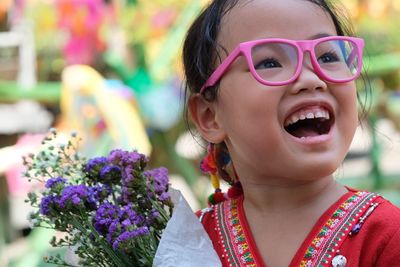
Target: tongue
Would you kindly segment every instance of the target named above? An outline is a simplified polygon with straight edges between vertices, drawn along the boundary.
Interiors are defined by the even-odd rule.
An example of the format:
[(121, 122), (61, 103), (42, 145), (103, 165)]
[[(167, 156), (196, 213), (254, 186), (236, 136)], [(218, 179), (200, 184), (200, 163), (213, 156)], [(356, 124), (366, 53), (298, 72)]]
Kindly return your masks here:
[(328, 121), (319, 119), (306, 119), (308, 120), (303, 120), (296, 123), (285, 128), (287, 132), (288, 132), (292, 135), (298, 138), (307, 137), (313, 137), (321, 135), (326, 134), (329, 132), (330, 125), (329, 125)]
[(291, 132), (291, 134), (299, 138), (304, 137), (310, 137), (319, 136), (320, 134), (312, 128), (306, 127), (301, 127), (301, 128), (294, 130), (296, 131)]

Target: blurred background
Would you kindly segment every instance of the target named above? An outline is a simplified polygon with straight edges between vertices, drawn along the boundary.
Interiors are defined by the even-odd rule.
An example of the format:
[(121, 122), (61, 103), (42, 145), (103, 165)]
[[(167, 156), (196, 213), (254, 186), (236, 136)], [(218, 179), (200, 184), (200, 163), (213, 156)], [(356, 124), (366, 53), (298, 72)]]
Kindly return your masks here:
[[(213, 190), (208, 179), (200, 173), (198, 166), (206, 146), (201, 139), (189, 132), (183, 114), (182, 68), (180, 60), (180, 53), (185, 32), (193, 19), (209, 1), (198, 0), (0, 0), (0, 266), (19, 266), (23, 267), (48, 266), (42, 262), (42, 256), (52, 252), (48, 242), (53, 232), (40, 229), (31, 230), (27, 218), (30, 208), (24, 201), (32, 186), (21, 176), (23, 155), (37, 151), (42, 139), (52, 126), (65, 135), (76, 130), (83, 139), (82, 153), (89, 157), (104, 155), (112, 148), (137, 149), (150, 157), (150, 167), (166, 166), (170, 170), (172, 186), (181, 190), (194, 210), (205, 206), (207, 196)], [(357, 33), (366, 40), (365, 69), (367, 73), (358, 83), (360, 99), (368, 104), (368, 115), (363, 118), (346, 160), (336, 173), (337, 179), (348, 186), (379, 192), (400, 207), (400, 0), (345, 0), (345, 4), (354, 22)]]

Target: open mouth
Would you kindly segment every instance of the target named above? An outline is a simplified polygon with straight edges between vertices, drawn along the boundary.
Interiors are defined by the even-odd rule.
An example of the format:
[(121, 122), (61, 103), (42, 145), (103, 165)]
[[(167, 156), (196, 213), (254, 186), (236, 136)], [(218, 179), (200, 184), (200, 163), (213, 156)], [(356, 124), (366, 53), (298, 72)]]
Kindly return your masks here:
[(299, 110), (293, 113), (285, 120), (284, 127), (287, 132), (293, 136), (297, 138), (302, 138), (313, 137), (328, 134), (334, 122), (333, 116), (330, 111), (323, 107), (316, 107), (312, 108), (307, 108)]

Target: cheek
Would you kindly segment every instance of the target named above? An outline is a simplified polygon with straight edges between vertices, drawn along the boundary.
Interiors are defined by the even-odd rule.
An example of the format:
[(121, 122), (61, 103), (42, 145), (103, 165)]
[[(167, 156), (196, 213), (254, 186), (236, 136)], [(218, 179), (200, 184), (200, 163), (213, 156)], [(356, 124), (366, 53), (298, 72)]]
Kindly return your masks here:
[(233, 88), (228, 92), (221, 92), (218, 104), (218, 118), (219, 122), (226, 134), (227, 141), (232, 144), (232, 148), (238, 148), (245, 153), (249, 153), (259, 155), (260, 152), (279, 143), (278, 140), (282, 135), (277, 112), (281, 95), (274, 91), (267, 91), (257, 87), (253, 86), (248, 88), (242, 87), (239, 94), (238, 88)]
[(278, 104), (277, 95), (277, 90), (268, 90), (269, 88), (257, 82), (249, 72), (233, 71), (221, 81), (218, 99), (222, 109), (227, 112), (232, 112), (246, 120), (256, 118), (261, 115), (268, 115), (270, 110), (274, 110)]
[(358, 121), (358, 106), (357, 93), (355, 89), (348, 96), (344, 98), (348, 101), (347, 106), (348, 112), (352, 119), (352, 122), (357, 125)]
[(339, 102), (340, 122), (342, 129), (346, 134), (346, 138), (349, 138), (348, 142), (351, 142), (357, 127), (359, 123), (358, 116), (358, 107), (356, 89), (345, 89), (347, 90), (337, 97)]

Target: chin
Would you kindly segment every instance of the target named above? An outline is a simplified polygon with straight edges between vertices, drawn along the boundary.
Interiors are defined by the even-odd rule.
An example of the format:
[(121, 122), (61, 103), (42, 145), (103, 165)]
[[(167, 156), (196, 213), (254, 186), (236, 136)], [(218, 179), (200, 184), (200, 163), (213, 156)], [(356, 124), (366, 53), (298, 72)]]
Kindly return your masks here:
[[(340, 165), (339, 161), (336, 165), (335, 163), (337, 162), (319, 162), (317, 161), (312, 164), (307, 164), (307, 166), (304, 165), (300, 167), (294, 175), (298, 177), (299, 179), (304, 180), (310, 180), (308, 181), (319, 179), (330, 176), (334, 175), (333, 174), (337, 169)], [(299, 175), (299, 174), (303, 174), (304, 175)]]

